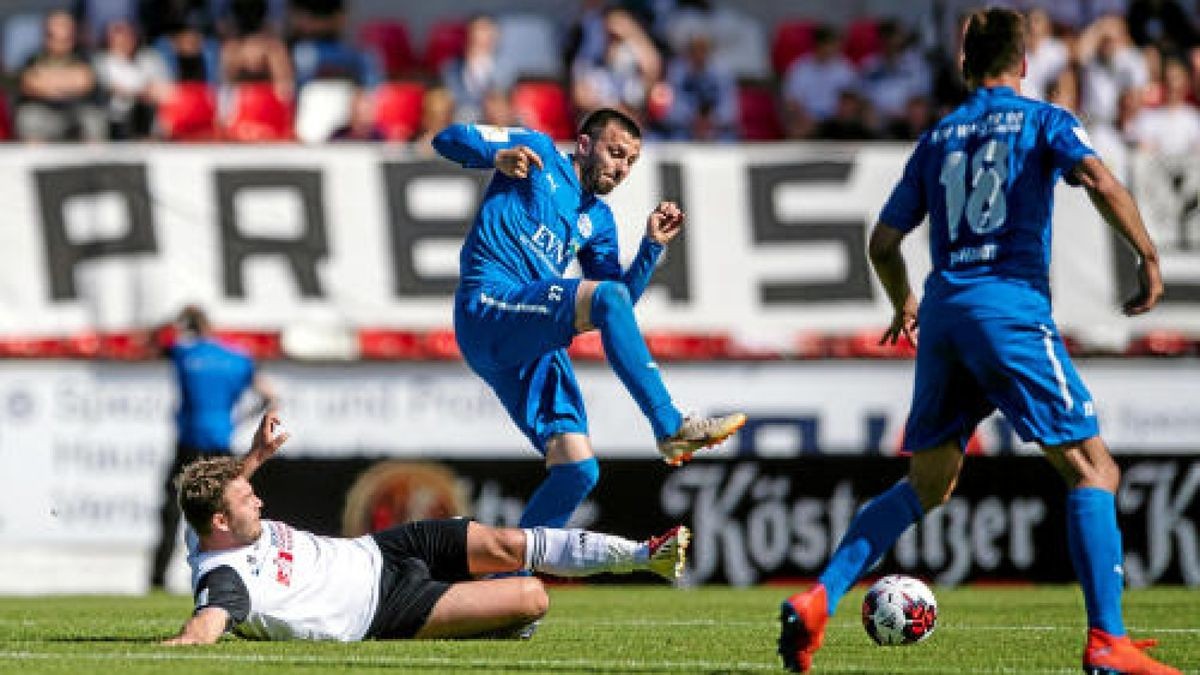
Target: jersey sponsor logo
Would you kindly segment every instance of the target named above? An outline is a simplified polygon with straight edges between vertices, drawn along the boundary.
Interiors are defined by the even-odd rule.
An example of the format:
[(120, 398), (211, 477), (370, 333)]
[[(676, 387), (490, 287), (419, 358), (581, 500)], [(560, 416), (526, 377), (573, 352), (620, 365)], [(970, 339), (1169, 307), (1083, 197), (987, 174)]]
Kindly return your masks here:
[(285, 586), (290, 586), (291, 582), (294, 559), (294, 556), (291, 551), (281, 550), (278, 553), (274, 562), (276, 567), (276, 581)]
[(1012, 111), (1000, 111), (991, 113), (981, 120), (947, 125), (938, 128), (931, 132), (931, 138), (934, 143), (941, 143), (952, 137), (962, 139), (978, 135), (986, 135), (1019, 133), (1024, 123), (1024, 112), (1017, 110)]
[(539, 224), (537, 229), (530, 240), (538, 253), (548, 257), (553, 260), (560, 266), (563, 264), (566, 254), (566, 247), (563, 241), (544, 224)]
[(504, 143), (509, 141), (510, 137), (510, 131), (508, 128), (491, 125), (476, 125), (476, 128), (483, 140), (494, 143)]
[(587, 213), (584, 213), (579, 216), (577, 223), (577, 228), (583, 238), (590, 238), (593, 233), (593, 228), (591, 220)]

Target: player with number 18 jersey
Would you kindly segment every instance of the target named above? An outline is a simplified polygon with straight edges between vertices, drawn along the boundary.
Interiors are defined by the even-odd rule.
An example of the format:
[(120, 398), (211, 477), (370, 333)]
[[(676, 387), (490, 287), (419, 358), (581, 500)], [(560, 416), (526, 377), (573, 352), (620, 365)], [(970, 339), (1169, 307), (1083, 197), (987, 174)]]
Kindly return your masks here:
[(978, 87), (969, 99), (922, 137), (878, 220), (904, 233), (914, 229), (928, 213), (932, 271), (927, 280), (918, 320), (921, 330), (916, 385), (904, 443), (906, 450), (919, 450), (939, 444), (958, 434), (964, 444), (977, 423), (999, 406), (1024, 440), (1050, 445), (1088, 438), (1099, 433), (1090, 395), (1075, 372), (1051, 315), (1049, 273), (1053, 193), (1056, 183), (1084, 158), (1095, 154), (1079, 121), (1063, 108), (1021, 97), (1009, 87)]

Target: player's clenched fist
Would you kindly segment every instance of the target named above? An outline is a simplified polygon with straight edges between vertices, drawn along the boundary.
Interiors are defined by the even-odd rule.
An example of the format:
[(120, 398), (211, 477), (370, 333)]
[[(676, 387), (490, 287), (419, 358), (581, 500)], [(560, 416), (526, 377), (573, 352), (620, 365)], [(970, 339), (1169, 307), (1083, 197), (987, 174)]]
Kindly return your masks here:
[(663, 201), (651, 212), (647, 220), (646, 236), (657, 243), (665, 245), (677, 235), (682, 227), (685, 217), (684, 213), (674, 202)]
[(526, 146), (517, 146), (496, 151), (494, 161), (495, 168), (506, 176), (513, 178), (528, 178), (531, 165), (543, 170), (543, 163), (537, 152)]

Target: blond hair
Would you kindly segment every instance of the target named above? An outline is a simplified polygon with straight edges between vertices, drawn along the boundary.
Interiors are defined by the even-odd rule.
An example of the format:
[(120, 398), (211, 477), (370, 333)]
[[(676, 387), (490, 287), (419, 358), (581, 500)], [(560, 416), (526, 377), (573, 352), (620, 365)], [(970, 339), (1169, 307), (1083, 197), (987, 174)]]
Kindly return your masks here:
[(211, 533), (212, 516), (225, 509), (224, 496), (227, 486), (241, 474), (242, 464), (238, 459), (231, 457), (216, 457), (197, 460), (187, 465), (181, 472), (176, 480), (180, 508), (187, 521), (199, 535), (205, 536)]

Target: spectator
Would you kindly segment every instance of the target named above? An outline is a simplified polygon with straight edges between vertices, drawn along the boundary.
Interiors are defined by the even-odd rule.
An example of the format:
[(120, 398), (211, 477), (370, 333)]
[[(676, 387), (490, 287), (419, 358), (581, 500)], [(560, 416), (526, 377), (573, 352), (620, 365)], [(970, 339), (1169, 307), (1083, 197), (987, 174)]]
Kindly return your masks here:
[(80, 27), (81, 42), (91, 46), (102, 45), (107, 39), (107, 27), (114, 22), (124, 22), (135, 26), (138, 18), (138, 0), (74, 0), (72, 4), (72, 13)]
[(871, 140), (877, 137), (873, 130), (875, 125), (865, 100), (855, 89), (844, 89), (839, 95), (835, 114), (818, 125), (816, 136), (821, 139), (834, 140)]
[(1171, 155), (1178, 155), (1193, 152), (1200, 148), (1200, 113), (1188, 99), (1192, 89), (1191, 75), (1185, 63), (1180, 60), (1172, 58), (1165, 63), (1164, 69), (1165, 101), (1162, 107), (1143, 110), (1131, 123), (1131, 135), (1140, 149)]
[(520, 122), (515, 113), (509, 93), (498, 89), (493, 89), (484, 97), (481, 123), (495, 126), (506, 127), (517, 126)]
[(1080, 80), (1077, 68), (1068, 65), (1048, 85), (1046, 91), (1046, 101), (1078, 114), (1080, 109)]
[(903, 115), (888, 122), (884, 127), (882, 137), (886, 139), (896, 140), (913, 141), (917, 140), (923, 132), (931, 126), (934, 120), (932, 105), (929, 97), (917, 95), (910, 98), (905, 106)]
[(213, 17), (209, 10), (209, 0), (138, 0), (138, 23), (141, 27), (144, 40), (148, 44), (158, 44), (160, 39), (177, 33), (186, 22), (203, 35), (212, 35), (214, 26)]
[(140, 48), (135, 27), (128, 20), (117, 20), (109, 23), (105, 28), (104, 51), (96, 56), (93, 64), (99, 84), (106, 95), (110, 137), (118, 140), (147, 137), (150, 133), (156, 105), (170, 85), (165, 65), (156, 50)]
[(882, 52), (867, 59), (862, 68), (862, 85), (863, 91), (875, 112), (886, 122), (903, 116), (906, 104), (913, 96), (928, 96), (933, 85), (929, 67), (919, 53), (909, 47), (909, 35), (900, 24), (892, 20), (881, 22), (879, 30), (882, 43)]
[(360, 89), (355, 94), (351, 104), (349, 120), (346, 125), (333, 132), (330, 140), (336, 141), (378, 142), (386, 140), (386, 136), (376, 123), (374, 101), (372, 96)]
[[(420, 126), (416, 137), (413, 141), (413, 146), (417, 153), (424, 156), (432, 156), (436, 154), (431, 142), (438, 132), (454, 123), (455, 117), (455, 104), (453, 96), (446, 87), (437, 87), (427, 90), (422, 100), (422, 110)], [(485, 121), (486, 125), (494, 122)], [(484, 109), (488, 107), (485, 102)], [(500, 126), (510, 126), (506, 124)]]
[(268, 7), (267, 0), (232, 0), (230, 9), (233, 22), (234, 36), (225, 41), (221, 48), (222, 79), (224, 83), (270, 82), (278, 98), (283, 101), (291, 101), (293, 94), (293, 72), (287, 49), (282, 40), (268, 31), (265, 23)]
[(1176, 0), (1134, 0), (1130, 3), (1127, 15), (1128, 28), (1132, 41), (1140, 47), (1155, 46), (1167, 53), (1184, 54), (1197, 45), (1197, 34), (1190, 17)]
[(580, 110), (593, 110), (605, 107), (614, 107), (637, 115), (645, 109), (650, 90), (662, 79), (662, 59), (656, 46), (631, 14), (621, 9), (610, 9), (605, 18), (607, 44), (600, 62), (577, 59), (572, 68), (572, 97), (574, 106)]
[(158, 38), (154, 44), (164, 63), (169, 77), (174, 82), (204, 82), (215, 88), (220, 84), (220, 44), (205, 33), (207, 26), (204, 14), (194, 11), (170, 20), (166, 27), (166, 32)]
[(1092, 125), (1089, 129), (1093, 147), (1113, 173), (1123, 182), (1127, 182), (1129, 175), (1128, 159), (1135, 143), (1132, 123), (1140, 117), (1144, 99), (1137, 89), (1126, 89), (1119, 97), (1117, 118), (1114, 124), (1097, 123)]
[(1068, 51), (1066, 45), (1053, 35), (1050, 15), (1043, 9), (1037, 8), (1030, 11), (1028, 17), (1028, 40), (1026, 61), (1027, 65), (1026, 74), (1021, 83), (1021, 93), (1025, 96), (1039, 100), (1046, 100), (1046, 89), (1049, 84), (1068, 63)]
[(508, 92), (516, 81), (517, 74), (514, 66), (500, 58), (498, 49), (499, 39), (499, 26), (491, 16), (477, 15), (468, 22), (466, 43), (462, 57), (447, 63), (442, 71), (442, 82), (450, 90), (456, 105), (456, 118), (463, 122), (478, 122), (481, 118), (484, 99), (489, 91), (496, 90)]
[(1117, 101), (1121, 91), (1130, 88), (1143, 89), (1148, 82), (1148, 72), (1141, 52), (1130, 44), (1124, 20), (1117, 16), (1107, 16), (1097, 20), (1081, 35), (1078, 45), (1080, 59), (1083, 64), (1081, 82), (1081, 112), (1089, 123), (1113, 123), (1116, 117)]
[(340, 41), (345, 27), (345, 0), (290, 0), (291, 10), (291, 37), (295, 42), (314, 41)]
[(674, 58), (669, 66), (667, 82), (672, 92), (672, 101), (666, 121), (669, 136), (676, 139), (705, 141), (722, 140), (735, 140), (737, 136), (738, 104), (736, 82), (731, 72), (712, 58), (713, 43), (711, 35), (698, 31), (687, 40), (684, 53)]
[(809, 137), (816, 125), (832, 116), (836, 110), (840, 91), (857, 86), (858, 76), (852, 65), (840, 52), (838, 37), (830, 27), (822, 25), (815, 30), (813, 52), (793, 62), (785, 75), (782, 91), (784, 102), (788, 113), (789, 135), (796, 137)]
[(104, 140), (107, 136), (107, 121), (103, 110), (96, 102), (96, 75), (91, 65), (78, 48), (75, 18), (68, 12), (59, 10), (51, 13), (45, 19), (43, 47), (26, 62), (19, 76), (20, 98), (16, 111), (15, 125), (18, 137), (25, 141)]
[(593, 63), (602, 61), (607, 44), (606, 27), (607, 0), (582, 0), (579, 14), (568, 30), (566, 41), (565, 56), (568, 67), (577, 61)]

